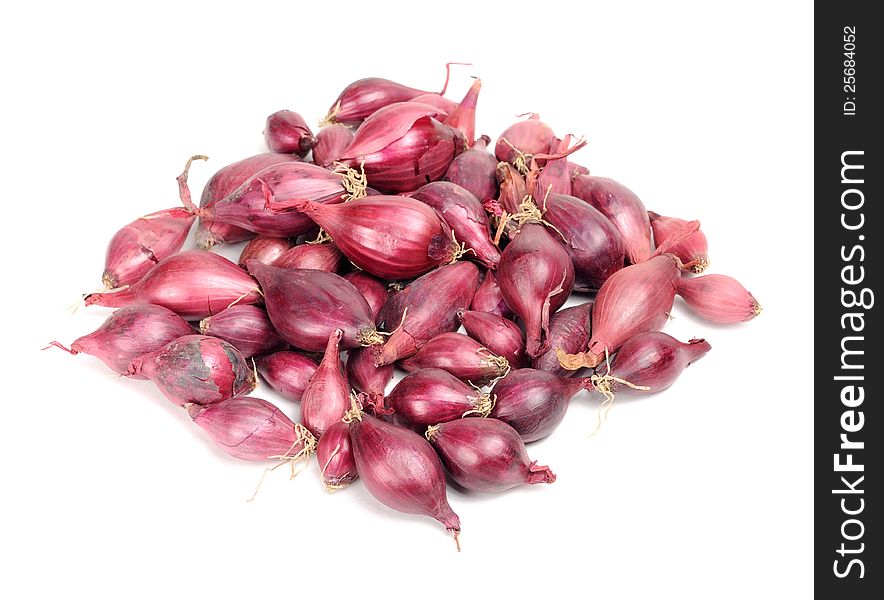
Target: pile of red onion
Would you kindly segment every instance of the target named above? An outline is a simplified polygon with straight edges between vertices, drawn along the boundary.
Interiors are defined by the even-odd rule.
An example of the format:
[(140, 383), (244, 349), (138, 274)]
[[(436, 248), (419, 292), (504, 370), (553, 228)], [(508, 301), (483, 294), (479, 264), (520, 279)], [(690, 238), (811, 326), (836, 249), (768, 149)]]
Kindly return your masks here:
[[(50, 342), (72, 354), (89, 353), (122, 376), (149, 380), (227, 454), (238, 459), (296, 465), (315, 459), (322, 484), (331, 492), (361, 479), (372, 496), (394, 510), (433, 517), (458, 539), (461, 525), (447, 498), (449, 481), (470, 492), (497, 493), (524, 484), (554, 483), (556, 476), (525, 445), (550, 435), (565, 417), (569, 405), (584, 389), (607, 409), (618, 394), (652, 394), (673, 385), (684, 369), (712, 348), (705, 339), (678, 340), (663, 332), (677, 297), (699, 318), (723, 325), (752, 320), (762, 307), (732, 276), (704, 273), (710, 264), (707, 237), (696, 220), (648, 211), (640, 197), (620, 182), (596, 175), (572, 160), (586, 142), (550, 128), (536, 113), (516, 122), (496, 138), (476, 134), (475, 121), (481, 83), (475, 79), (462, 99), (446, 98), (447, 78), (441, 92), (421, 90), (378, 77), (350, 83), (332, 102), (317, 131), (300, 114), (284, 109), (263, 120), (267, 152), (224, 166), (211, 177), (198, 202), (193, 201), (188, 181), (192, 157), (177, 180), (182, 206), (162, 209), (134, 220), (111, 236), (100, 278), (104, 288), (85, 296), (85, 304), (115, 308), (101, 327), (66, 346)], [(254, 396), (259, 374), (279, 398), (278, 406)], [(235, 263), (210, 248), (245, 242)]]

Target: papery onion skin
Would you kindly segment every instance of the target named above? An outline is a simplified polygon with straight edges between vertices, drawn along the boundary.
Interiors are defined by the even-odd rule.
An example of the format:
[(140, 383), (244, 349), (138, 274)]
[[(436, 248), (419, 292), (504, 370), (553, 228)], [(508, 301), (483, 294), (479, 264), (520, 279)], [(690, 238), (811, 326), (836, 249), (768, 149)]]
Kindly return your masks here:
[(287, 348), (287, 343), (277, 333), (264, 309), (253, 305), (235, 305), (200, 321), (200, 333), (218, 338), (230, 343), (240, 351), (246, 359), (251, 357)]
[(239, 266), (244, 269), (248, 260), (257, 260), (261, 263), (271, 265), (287, 250), (292, 247), (291, 239), (266, 236), (257, 236), (246, 244), (241, 253), (238, 262)]
[(533, 114), (526, 120), (517, 122), (506, 129), (499, 137), (495, 147), (495, 155), (499, 161), (504, 161), (522, 167), (533, 155), (549, 153), (556, 141), (556, 136), (550, 127), (538, 119), (539, 115)]
[(321, 244), (301, 244), (288, 249), (273, 262), (273, 266), (282, 268), (311, 269), (334, 273), (338, 271), (342, 260), (342, 255), (335, 245), (331, 243)]
[(408, 100), (407, 101), (428, 104), (438, 109), (440, 117), (450, 115), (458, 108), (458, 103), (436, 93), (425, 93)]
[(387, 408), (392, 410), (392, 422), (419, 431), (424, 431), (428, 426), (469, 416), (484, 416), (490, 409), (490, 398), (446, 371), (438, 368), (425, 368), (410, 374), (400, 380), (387, 396), (386, 401)]
[(472, 300), (470, 307), (471, 310), (481, 312), (487, 312), (509, 319), (513, 316), (513, 312), (506, 303), (501, 292), (497, 279), (493, 271), (486, 271), (483, 279), (477, 288)]
[(286, 399), (291, 401), (300, 402), (304, 391), (311, 377), (318, 367), (317, 362), (308, 356), (292, 351), (285, 350), (256, 358), (256, 367), (258, 371), (276, 392)]
[(428, 368), (441, 368), (463, 381), (479, 385), (484, 385), (505, 375), (511, 367), (506, 360), (495, 354), (467, 335), (454, 332), (446, 332), (438, 335), (428, 341), (413, 355), (396, 364), (408, 373)]
[(298, 113), (288, 110), (282, 110), (274, 113), (267, 118), (264, 133), (265, 141), (272, 152), (288, 154), (296, 154), (302, 158), (314, 147), (315, 139), (308, 125)]
[(388, 365), (377, 367), (374, 363), (374, 352), (372, 347), (352, 348), (348, 353), (348, 358), (346, 366), (347, 379), (353, 389), (366, 395), (373, 406), (383, 407), (386, 387), (392, 379), (394, 374), (394, 369), (392, 365)]
[(462, 133), (465, 139), (467, 148), (472, 146), (475, 141), (475, 118), (478, 96), (481, 89), (481, 80), (476, 79), (467, 92), (464, 97), (454, 110), (447, 111), (447, 116), (443, 121), (444, 124), (457, 129)]
[(170, 401), (180, 406), (188, 404), (206, 405), (249, 393), (255, 388), (256, 380), (251, 366), (237, 349), (223, 340), (203, 335), (187, 335), (172, 341), (156, 351), (136, 358), (129, 367), (128, 375), (140, 375), (151, 380)]
[(735, 279), (726, 275), (712, 274), (695, 277), (683, 277), (678, 280), (676, 290), (690, 309), (705, 319), (715, 323), (730, 324), (752, 320), (761, 313), (762, 307), (750, 292), (749, 292)]
[(593, 303), (588, 302), (560, 310), (550, 318), (549, 335), (550, 349), (532, 361), (532, 368), (549, 372), (564, 377), (569, 377), (574, 375), (577, 371), (565, 369), (560, 363), (557, 352), (560, 350), (568, 354), (574, 354), (585, 350), (588, 346), (592, 330), (591, 318)]
[(525, 359), (524, 352), (524, 339), (521, 331), (515, 323), (496, 314), (469, 310), (471, 311), (461, 311), (458, 316), (468, 335), (480, 343), (494, 354), (504, 357), (512, 368), (520, 368)]
[[(667, 250), (678, 257), (682, 262), (684, 268), (695, 273), (701, 273), (709, 266), (708, 249), (708, 241), (702, 230), (698, 229), (688, 237)], [(652, 211), (648, 211), (655, 242), (658, 246), (675, 234), (681, 231), (691, 223), (677, 218), (660, 215)]]
[(483, 135), (467, 150), (453, 159), (444, 176), (444, 180), (454, 183), (468, 190), (483, 204), (488, 201), (496, 198), (498, 194), (497, 169), (498, 159), (486, 149), (490, 139), (487, 135)]
[(317, 445), (316, 452), (316, 458), (321, 470), (322, 482), (328, 491), (334, 491), (345, 487), (354, 481), (358, 475), (349, 432), (349, 425), (341, 421), (337, 421), (324, 432)]
[(490, 493), (501, 492), (523, 484), (553, 483), (557, 477), (547, 466), (539, 466), (529, 458), (525, 445), (518, 433), (511, 426), (497, 419), (486, 418), (482, 419), (463, 419), (440, 424), (429, 428), (426, 435), (438, 453), (445, 467), (457, 483), (468, 490)]
[(346, 149), (352, 142), (354, 132), (347, 126), (340, 124), (334, 124), (321, 128), (316, 136), (316, 140), (312, 150), (312, 154), (314, 164), (327, 168), (340, 159)]
[(121, 291), (89, 294), (85, 299), (85, 304), (112, 307), (122, 307), (137, 304), (154, 304), (168, 308), (187, 320), (198, 320), (219, 312), (233, 304), (253, 304), (262, 301), (257, 282), (235, 264), (220, 255), (201, 250), (181, 251), (159, 262), (138, 282)]
[[(687, 366), (707, 353), (711, 348), (710, 344), (702, 339), (693, 339), (686, 343), (681, 342), (665, 333), (657, 331), (640, 333), (624, 343), (611, 361), (610, 375), (632, 385), (624, 384), (615, 380), (608, 380), (611, 391), (620, 394), (645, 394), (659, 392), (671, 386)], [(603, 377), (607, 372), (606, 365), (600, 365), (596, 372)]]
[(108, 290), (132, 284), (140, 280), (157, 262), (180, 251), (196, 217), (183, 208), (172, 208), (148, 214), (123, 227), (111, 239), (107, 249), (102, 282)]
[(373, 77), (357, 80), (346, 87), (331, 106), (325, 120), (330, 123), (341, 123), (347, 125), (358, 125), (365, 119), (378, 110), (393, 103), (408, 101), (418, 96), (429, 93), (397, 83), (387, 79)]
[(357, 288), (366, 300), (371, 310), (373, 318), (377, 324), (379, 313), (390, 295), (387, 287), (383, 282), (372, 276), (361, 271), (353, 271), (342, 276)]
[(311, 378), (301, 398), (301, 422), (319, 440), (326, 430), (341, 419), (350, 407), (350, 389), (340, 361), (339, 347), (342, 331), (338, 328), (329, 337), (324, 356), (318, 368)]

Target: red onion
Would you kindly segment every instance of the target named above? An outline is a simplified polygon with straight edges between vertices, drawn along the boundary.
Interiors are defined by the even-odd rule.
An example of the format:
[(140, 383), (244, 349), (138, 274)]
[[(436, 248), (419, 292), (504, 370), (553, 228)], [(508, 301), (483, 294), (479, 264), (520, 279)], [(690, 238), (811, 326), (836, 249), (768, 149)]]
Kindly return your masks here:
[[(272, 153), (262, 153), (230, 164), (221, 169), (210, 178), (203, 190), (199, 206), (204, 209), (225, 198), (258, 172), (270, 166), (286, 162), (299, 161), (296, 155), (283, 155)], [(209, 219), (201, 218), (197, 226), (196, 240), (200, 248), (207, 249), (222, 243), (230, 243), (247, 240), (254, 237), (255, 233), (231, 224), (218, 222)]]
[(549, 334), (550, 349), (533, 360), (531, 366), (536, 369), (550, 372), (560, 376), (571, 377), (576, 371), (568, 370), (561, 366), (558, 356), (559, 351), (569, 354), (577, 353), (588, 347), (592, 329), (591, 320), (593, 302), (588, 302), (557, 311), (550, 319)]
[(495, 354), (468, 336), (460, 333), (450, 332), (437, 335), (426, 343), (413, 355), (397, 364), (408, 373), (428, 368), (441, 368), (461, 380), (479, 385), (484, 385), (505, 375), (511, 367), (506, 359)]
[(702, 339), (692, 339), (687, 343), (683, 343), (665, 333), (656, 330), (639, 334), (624, 343), (611, 362), (611, 370), (593, 377), (595, 387), (606, 395), (614, 392), (639, 394), (659, 392), (671, 386), (687, 366), (707, 353), (711, 348), (710, 344)]
[(487, 214), (478, 199), (470, 192), (454, 183), (439, 181), (427, 184), (411, 194), (412, 197), (434, 208), (449, 226), (454, 233), (456, 239), (464, 244), (467, 252), (471, 251), (480, 262), (487, 267), (495, 268), (500, 258), (500, 251), (490, 240), (490, 225)]
[(318, 368), (310, 379), (301, 399), (301, 421), (314, 436), (320, 438), (329, 427), (340, 420), (350, 407), (350, 388), (343, 373), (339, 350), (342, 331), (338, 328), (329, 337), (324, 356)]
[(467, 147), (472, 146), (475, 140), (475, 116), (478, 97), (481, 87), (481, 80), (476, 79), (462, 100), (453, 111), (447, 111), (448, 117), (443, 121), (444, 124), (457, 129), (464, 135)]
[(316, 270), (298, 269), (286, 269), (250, 261), (247, 266), (249, 270), (261, 284), (269, 317), (281, 336), (294, 346), (309, 351), (320, 351), (326, 348), (330, 336), (337, 328), (343, 331), (342, 345), (344, 349), (379, 343), (383, 340), (376, 330), (367, 302), (354, 286), (336, 274)]
[(438, 180), (443, 176), (454, 157), (461, 153), (466, 147), (464, 136), (458, 129), (441, 123), (432, 117), (439, 115), (439, 109), (429, 105), (415, 102), (400, 102), (380, 109), (363, 122), (357, 131), (352, 143), (343, 153), (341, 162), (351, 167), (363, 169), (371, 186), (385, 193), (400, 193), (414, 190), (429, 181)]
[(378, 110), (391, 104), (408, 101), (420, 95), (430, 93), (381, 78), (365, 78), (352, 83), (345, 88), (332, 105), (324, 122), (329, 123), (341, 123), (347, 125), (357, 125)]
[(459, 518), (451, 509), (447, 501), (444, 469), (436, 453), (424, 437), (412, 431), (361, 413), (356, 409), (344, 417), (349, 423), (350, 436), (357, 470), (367, 489), (378, 500), (389, 507), (404, 513), (427, 515), (437, 520), (453, 533), (457, 542), (460, 526)]
[(337, 421), (325, 431), (316, 448), (316, 457), (321, 469), (322, 482), (326, 489), (331, 492), (345, 487), (357, 478), (357, 470), (349, 432), (349, 425), (341, 421)]
[(516, 324), (494, 313), (471, 311), (459, 311), (458, 316), (468, 335), (479, 342), (494, 354), (503, 357), (512, 368), (519, 368), (524, 360), (524, 342), (522, 332)]
[(425, 273), (437, 266), (457, 259), (462, 252), (454, 242), (451, 231), (434, 210), (420, 201), (405, 197), (393, 196), (371, 196), (338, 205), (321, 204), (305, 200), (287, 203), (285, 207), (297, 209), (319, 225), (332, 237), (341, 253), (362, 270), (384, 279), (407, 279)]
[(133, 284), (138, 281), (159, 261), (179, 251), (187, 238), (195, 217), (180, 207), (160, 211), (144, 216), (120, 229), (112, 238), (107, 249), (102, 282), (107, 290)]
[(200, 333), (218, 338), (228, 342), (238, 349), (245, 358), (268, 353), (285, 348), (287, 344), (279, 335), (274, 328), (265, 310), (259, 307), (250, 305), (234, 305), (216, 314), (200, 321)]
[(488, 416), (504, 421), (514, 428), (525, 442), (535, 441), (547, 436), (560, 424), (563, 419), (571, 398), (581, 389), (593, 389), (590, 378), (564, 378), (549, 372), (526, 368), (512, 371), (495, 385), (491, 393), (495, 400), (494, 406)]
[(84, 304), (111, 307), (121, 307), (145, 303), (163, 306), (175, 312), (187, 320), (198, 320), (219, 312), (233, 304), (253, 304), (261, 300), (257, 284), (247, 273), (222, 256), (202, 250), (191, 250), (178, 253), (159, 262), (138, 282), (123, 290), (109, 293), (96, 293), (86, 296)]
[(514, 315), (504, 299), (493, 271), (489, 270), (485, 272), (483, 280), (476, 290), (470, 308), (471, 310), (479, 312), (488, 312), (502, 317), (508, 319)]
[[(525, 178), (510, 164), (506, 162), (500, 162), (497, 167), (496, 177), (499, 183), (499, 194), (496, 201), (499, 206), (491, 205), (486, 204), (486, 211), (490, 208), (501, 209), (510, 214), (515, 214), (521, 212), (521, 205), (530, 194)], [(497, 217), (501, 216), (498, 209), (494, 211)]]
[(500, 136), (495, 147), (495, 155), (499, 160), (513, 164), (523, 174), (527, 173), (532, 157), (538, 154), (548, 154), (556, 142), (556, 136), (550, 127), (539, 120), (539, 114), (531, 114), (527, 120), (518, 122), (506, 129)]
[(553, 483), (557, 478), (548, 467), (537, 465), (537, 461), (531, 461), (524, 443), (519, 435), (511, 426), (497, 419), (488, 418), (484, 419), (462, 419), (429, 427), (425, 435), (438, 453), (444, 465), (455, 481), (466, 489), (482, 492), (501, 492), (519, 485), (528, 484)]
[(256, 359), (256, 367), (258, 371), (276, 392), (288, 400), (299, 402), (310, 379), (319, 366), (313, 359), (302, 354), (290, 351), (280, 351)]
[(461, 186), (471, 192), (483, 204), (488, 201), (496, 198), (498, 194), (497, 167), (498, 161), (494, 155), (487, 151), (487, 145), (490, 141), (489, 136), (483, 135), (470, 148), (453, 159), (445, 174), (444, 179)]
[(321, 128), (317, 134), (314, 146), (312, 151), (314, 164), (327, 168), (341, 157), (346, 149), (352, 142), (354, 135), (353, 131), (347, 126), (340, 124), (335, 124)]
[(128, 369), (129, 375), (140, 375), (151, 380), (170, 401), (180, 406), (190, 403), (204, 405), (247, 394), (255, 388), (256, 380), (251, 367), (237, 349), (223, 340), (203, 335), (187, 335), (176, 339), (157, 350), (134, 359)]
[(392, 410), (392, 420), (396, 424), (422, 431), (428, 426), (470, 416), (486, 417), (493, 406), (492, 397), (468, 385), (446, 371), (438, 368), (425, 368), (408, 375), (398, 382), (386, 399), (387, 407)]
[(296, 462), (308, 458), (316, 446), (316, 442), (312, 435), (301, 426), (294, 423), (274, 405), (261, 399), (244, 396), (227, 399), (207, 406), (191, 404), (186, 407), (194, 422), (205, 431), (220, 448), (233, 457), (251, 461), (279, 460)]
[(305, 243), (293, 247), (285, 251), (272, 265), (282, 268), (309, 269), (319, 270), (334, 273), (338, 270), (342, 257), (341, 253), (333, 243), (323, 243), (319, 244)]
[(617, 228), (600, 212), (587, 203), (575, 197), (551, 192), (544, 202), (543, 219), (547, 221), (561, 233), (565, 243), (565, 248), (574, 265), (576, 284), (581, 290), (597, 291), (608, 277), (624, 266), (624, 247), (622, 238)]
[(563, 156), (554, 160), (548, 160), (536, 179), (536, 183), (534, 187), (534, 197), (543, 198), (549, 193), (571, 195), (571, 186), (572, 172), (566, 157), (586, 144), (583, 140), (578, 141), (574, 148), (569, 148), (571, 141), (571, 134), (554, 143), (551, 149), (552, 154)]
[(633, 265), (649, 259), (652, 254), (651, 234), (650, 223), (646, 209), (637, 195), (623, 185), (611, 179), (587, 175), (578, 175), (572, 182), (572, 194), (592, 205), (608, 218), (620, 232), (623, 240), (627, 258)]
[(376, 367), (374, 363), (374, 354), (371, 346), (349, 350), (346, 368), (347, 378), (352, 388), (365, 395), (367, 399), (364, 403), (378, 409), (384, 409), (384, 400), (386, 387), (393, 378), (394, 370), (392, 365)]
[[(709, 266), (708, 253), (708, 244), (705, 234), (698, 228), (694, 233), (678, 244), (670, 248), (669, 252), (675, 255), (682, 261), (684, 269), (688, 269), (696, 273), (701, 273)], [(690, 222), (676, 218), (663, 216), (651, 211), (647, 211), (654, 236), (654, 240), (658, 246), (674, 235), (682, 231), (689, 226)]]
[(313, 148), (315, 140), (309, 127), (299, 113), (287, 110), (282, 110), (274, 113), (267, 118), (264, 134), (265, 140), (270, 150), (276, 153), (295, 154), (303, 158)]
[(371, 311), (373, 319), (378, 323), (378, 317), (381, 310), (389, 295), (387, 286), (381, 281), (361, 271), (354, 271), (345, 275), (344, 278), (356, 287), (367, 301)]
[(389, 311), (387, 306), (382, 310), (387, 329), (394, 329), (385, 344), (377, 351), (375, 362), (379, 365), (386, 365), (415, 354), (425, 343), (440, 333), (457, 330), (459, 324), (456, 313), (469, 307), (478, 282), (478, 268), (471, 263), (460, 262), (440, 268), (417, 279), (388, 301), (393, 306)]
[(676, 291), (685, 301), (688, 307), (707, 320), (717, 323), (728, 324), (749, 321), (761, 313), (762, 308), (755, 298), (737, 281), (729, 276), (715, 274), (689, 278), (685, 277), (677, 280), (676, 285)]
[(506, 302), (525, 323), (528, 356), (535, 358), (549, 348), (547, 337), (549, 316), (564, 304), (571, 292), (574, 281), (574, 268), (570, 258), (560, 242), (552, 237), (557, 234), (548, 232), (544, 226), (538, 223), (526, 223), (510, 242), (502, 253), (498, 269), (498, 279), (501, 291)]
[(146, 304), (141, 304), (119, 309), (113, 312), (100, 327), (93, 332), (77, 339), (67, 348), (58, 342), (53, 341), (49, 345), (60, 348), (74, 355), (83, 353), (95, 356), (115, 372), (125, 375), (131, 362), (141, 355), (151, 353), (177, 338), (195, 333), (190, 324), (173, 312), (163, 307)]
[(258, 236), (248, 242), (241, 252), (238, 262), (239, 266), (244, 269), (247, 261), (253, 259), (265, 264), (271, 265), (287, 250), (292, 247), (291, 241), (287, 238), (283, 238), (264, 236)]
[(558, 354), (563, 368), (574, 370), (583, 367), (595, 367), (604, 360), (606, 351), (612, 354), (627, 340), (642, 332), (658, 330), (666, 323), (671, 310), (680, 276), (679, 260), (671, 254), (657, 255), (646, 261), (626, 267), (612, 275), (602, 286), (596, 297), (592, 317), (592, 334), (587, 351), (576, 354)]

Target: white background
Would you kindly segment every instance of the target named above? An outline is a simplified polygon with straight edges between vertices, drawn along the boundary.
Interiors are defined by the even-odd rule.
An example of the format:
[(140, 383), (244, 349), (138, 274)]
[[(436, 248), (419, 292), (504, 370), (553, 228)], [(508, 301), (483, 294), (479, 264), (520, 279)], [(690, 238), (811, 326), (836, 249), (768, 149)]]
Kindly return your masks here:
[[(744, 2), (738, 8), (706, 2), (482, 3), (473, 1), (381, 8), (379, 3), (310, 2), (199, 4), (163, 9), (152, 4), (32, 3), (2, 15), (2, 105), (5, 261), (3, 358), (2, 493), (0, 497), (0, 592), (6, 597), (156, 598), (167, 597), (256, 598), (377, 594), (399, 597), (524, 597), (541, 594), (611, 598), (805, 598), (811, 596), (812, 299), (812, 16), (808, 2)], [(755, 294), (766, 310), (747, 325), (722, 327), (695, 320), (679, 301), (667, 331), (682, 339), (707, 337), (714, 349), (666, 392), (636, 401), (618, 400), (600, 434), (590, 438), (600, 400), (582, 391), (556, 434), (528, 449), (558, 474), (558, 482), (495, 496), (448, 494), (464, 525), (460, 555), (435, 520), (397, 514), (374, 501), (360, 484), (330, 496), (320, 487), (316, 465), (293, 481), (276, 471), (254, 503), (247, 503), (262, 467), (229, 459), (148, 383), (115, 378), (95, 358), (38, 350), (51, 338), (67, 343), (100, 325), (109, 311), (91, 307), (71, 316), (64, 308), (99, 284), (105, 245), (115, 230), (142, 214), (178, 204), (175, 177), (190, 154), (206, 153), (212, 160), (193, 169), (195, 194), (214, 169), (261, 150), (264, 118), (285, 107), (318, 121), (344, 85), (364, 76), (383, 76), (428, 90), (440, 89), (446, 61), (473, 62), (454, 71), (450, 97), (458, 99), (476, 74), (483, 79), (477, 129), (495, 138), (518, 114), (536, 110), (559, 133), (585, 134), (590, 143), (575, 160), (627, 184), (656, 212), (701, 220), (711, 247), (712, 272), (733, 275)], [(254, 395), (275, 399), (263, 383)], [(295, 418), (298, 408), (282, 401), (282, 409)]]

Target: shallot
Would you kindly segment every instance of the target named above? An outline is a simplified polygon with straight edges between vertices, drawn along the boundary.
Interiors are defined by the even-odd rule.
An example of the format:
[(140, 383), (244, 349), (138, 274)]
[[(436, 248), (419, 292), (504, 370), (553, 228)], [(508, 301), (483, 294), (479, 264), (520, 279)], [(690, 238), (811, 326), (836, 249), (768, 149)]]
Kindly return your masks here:
[(686, 277), (678, 279), (676, 283), (676, 293), (682, 297), (689, 308), (707, 320), (717, 323), (728, 324), (749, 321), (761, 313), (762, 307), (750, 292), (745, 289), (738, 281), (726, 275), (712, 274), (692, 278)]
[(394, 423), (422, 431), (428, 426), (470, 416), (485, 417), (492, 410), (493, 404), (492, 397), (463, 382), (444, 370), (436, 368), (426, 368), (408, 375), (398, 382), (386, 399), (387, 407), (392, 410), (392, 419)]
[(357, 469), (349, 432), (349, 425), (340, 420), (329, 427), (323, 434), (316, 447), (316, 457), (320, 467), (322, 482), (328, 492), (335, 491), (344, 488), (357, 478)]
[(324, 356), (318, 368), (311, 377), (301, 399), (301, 421), (314, 436), (320, 439), (326, 430), (341, 419), (350, 407), (350, 389), (342, 368), (339, 351), (339, 344), (342, 334), (341, 330), (337, 329), (329, 337)]
[(303, 158), (313, 148), (315, 140), (309, 127), (302, 117), (297, 113), (287, 110), (282, 110), (274, 113), (267, 118), (264, 133), (265, 140), (270, 150), (276, 153), (295, 154)]
[(547, 371), (557, 375), (569, 377), (573, 375), (576, 371), (565, 369), (559, 362), (559, 352), (570, 354), (577, 353), (588, 347), (592, 329), (591, 320), (593, 302), (587, 302), (558, 311), (550, 318), (549, 335), (550, 349), (533, 360), (531, 366), (536, 369)]
[(469, 308), (474, 311), (491, 313), (508, 319), (512, 317), (513, 313), (507, 304), (502, 294), (496, 277), (493, 271), (488, 270), (476, 290)]
[(291, 241), (287, 238), (282, 238), (266, 236), (257, 236), (246, 244), (241, 253), (238, 262), (239, 266), (244, 269), (248, 261), (253, 259), (265, 264), (271, 265), (287, 250), (292, 247)]
[(481, 135), (470, 148), (453, 159), (445, 174), (444, 179), (462, 187), (470, 192), (482, 203), (495, 199), (498, 194), (497, 167), (498, 159), (486, 149), (490, 139), (487, 135)]
[(200, 333), (218, 338), (230, 343), (240, 351), (245, 358), (280, 350), (287, 346), (286, 342), (277, 333), (264, 309), (253, 305), (234, 305), (216, 314), (201, 320), (199, 325)]
[(353, 389), (365, 395), (364, 404), (375, 409), (383, 409), (386, 387), (392, 379), (394, 374), (393, 365), (375, 366), (373, 348), (369, 347), (351, 349), (348, 353), (348, 358), (346, 366), (347, 379)]
[(284, 350), (256, 358), (256, 367), (258, 371), (276, 392), (288, 400), (299, 402), (312, 376), (318, 367), (316, 361), (309, 357), (296, 352)]
[(316, 136), (315, 143), (312, 150), (313, 163), (326, 168), (339, 160), (345, 150), (352, 142), (354, 134), (350, 128), (341, 124), (333, 124), (320, 129)]
[(322, 243), (318, 244), (306, 243), (292, 247), (279, 256), (272, 264), (277, 267), (286, 268), (319, 270), (334, 273), (338, 270), (342, 259), (341, 253), (333, 243)]
[(505, 375), (511, 369), (508, 361), (503, 357), (495, 354), (478, 342), (466, 335), (454, 332), (446, 332), (429, 339), (415, 354), (397, 363), (404, 371), (411, 372), (427, 368), (441, 368), (459, 379), (479, 385), (484, 385)]
[[(695, 273), (701, 273), (709, 266), (708, 251), (708, 243), (705, 235), (702, 230), (698, 229), (682, 241), (668, 250), (683, 262), (683, 269), (689, 270)], [(682, 231), (689, 226), (689, 222), (678, 218), (662, 216), (652, 211), (648, 211), (655, 242), (658, 246), (674, 235)]]
[(468, 335), (476, 340), (493, 353), (504, 358), (512, 368), (519, 368), (524, 359), (524, 342), (522, 332), (515, 323), (496, 314), (469, 310), (470, 311), (459, 311), (458, 316)]
[(379, 314), (388, 298), (389, 294), (387, 286), (381, 281), (376, 278), (361, 271), (354, 271), (343, 276), (348, 281), (361, 293), (369, 305), (374, 321), (378, 322)]

